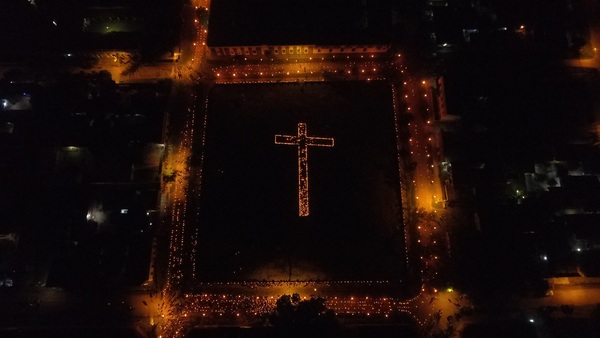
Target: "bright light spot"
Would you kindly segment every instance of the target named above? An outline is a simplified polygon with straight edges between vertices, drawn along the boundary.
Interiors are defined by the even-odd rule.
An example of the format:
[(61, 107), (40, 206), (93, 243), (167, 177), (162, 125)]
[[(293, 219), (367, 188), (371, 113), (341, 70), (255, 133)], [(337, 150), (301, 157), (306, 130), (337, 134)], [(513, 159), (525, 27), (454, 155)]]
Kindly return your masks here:
[(548, 259), (547, 255), (543, 255), (542, 258), (544, 261), (547, 261)]
[(576, 251), (581, 252), (581, 248), (577, 248)]
[(57, 26), (56, 20), (55, 22), (54, 20), (52, 21), (53, 25)]
[(529, 319), (530, 324), (531, 323), (534, 323), (534, 319)]
[(121, 209), (120, 213), (123, 214), (127, 214), (128, 213), (128, 209)]

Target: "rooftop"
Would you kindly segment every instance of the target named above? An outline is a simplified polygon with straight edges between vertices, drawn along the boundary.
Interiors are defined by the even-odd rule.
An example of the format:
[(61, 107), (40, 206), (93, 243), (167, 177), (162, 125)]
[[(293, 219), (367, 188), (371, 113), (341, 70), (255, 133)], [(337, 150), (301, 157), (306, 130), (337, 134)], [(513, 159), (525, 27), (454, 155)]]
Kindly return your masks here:
[(305, 44), (328, 45), (361, 44), (378, 44), (389, 43), (389, 34), (391, 26), (390, 0), (330, 0), (326, 1), (314, 0), (247, 0), (243, 1), (233, 0), (214, 0), (211, 2), (209, 28), (207, 42), (208, 46), (247, 46), (270, 45), (300, 45)]

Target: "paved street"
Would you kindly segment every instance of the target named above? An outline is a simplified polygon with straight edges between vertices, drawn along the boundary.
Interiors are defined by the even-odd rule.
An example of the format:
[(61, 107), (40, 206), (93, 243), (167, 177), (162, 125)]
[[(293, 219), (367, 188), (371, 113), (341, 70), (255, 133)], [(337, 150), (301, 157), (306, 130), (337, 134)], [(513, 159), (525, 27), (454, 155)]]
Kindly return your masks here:
[(526, 298), (521, 301), (522, 308), (528, 309), (533, 316), (540, 306), (553, 306), (570, 305), (575, 306), (573, 316), (589, 317), (590, 312), (600, 303), (600, 285), (596, 284), (585, 284), (583, 285), (563, 285), (555, 287), (552, 294), (554, 295), (536, 298)]

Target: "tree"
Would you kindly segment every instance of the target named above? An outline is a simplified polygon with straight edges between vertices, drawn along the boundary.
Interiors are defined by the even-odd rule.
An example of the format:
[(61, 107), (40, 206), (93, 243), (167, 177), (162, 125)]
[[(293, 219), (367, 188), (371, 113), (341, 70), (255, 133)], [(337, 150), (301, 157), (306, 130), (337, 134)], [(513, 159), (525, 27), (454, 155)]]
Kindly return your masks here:
[(276, 303), (276, 307), (270, 318), (270, 323), (275, 327), (295, 334), (304, 335), (308, 331), (313, 335), (316, 333), (320, 333), (334, 329), (337, 325), (337, 320), (334, 312), (325, 306), (325, 300), (319, 297), (306, 300), (302, 300), (297, 293), (292, 295), (284, 295), (279, 298)]
[(560, 309), (565, 315), (572, 315), (574, 311), (574, 306), (570, 305), (562, 305), (561, 304)]

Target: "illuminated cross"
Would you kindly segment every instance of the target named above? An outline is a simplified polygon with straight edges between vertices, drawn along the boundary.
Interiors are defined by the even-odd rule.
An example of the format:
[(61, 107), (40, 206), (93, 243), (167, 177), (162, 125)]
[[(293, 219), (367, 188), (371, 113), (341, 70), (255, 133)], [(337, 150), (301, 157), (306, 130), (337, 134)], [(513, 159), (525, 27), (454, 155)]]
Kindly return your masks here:
[(275, 144), (294, 145), (298, 146), (298, 180), (299, 216), (309, 216), (309, 211), (308, 177), (308, 146), (333, 147), (334, 145), (334, 138), (310, 137), (307, 136), (307, 129), (305, 123), (298, 123), (298, 132), (297, 136), (287, 135), (275, 135)]

